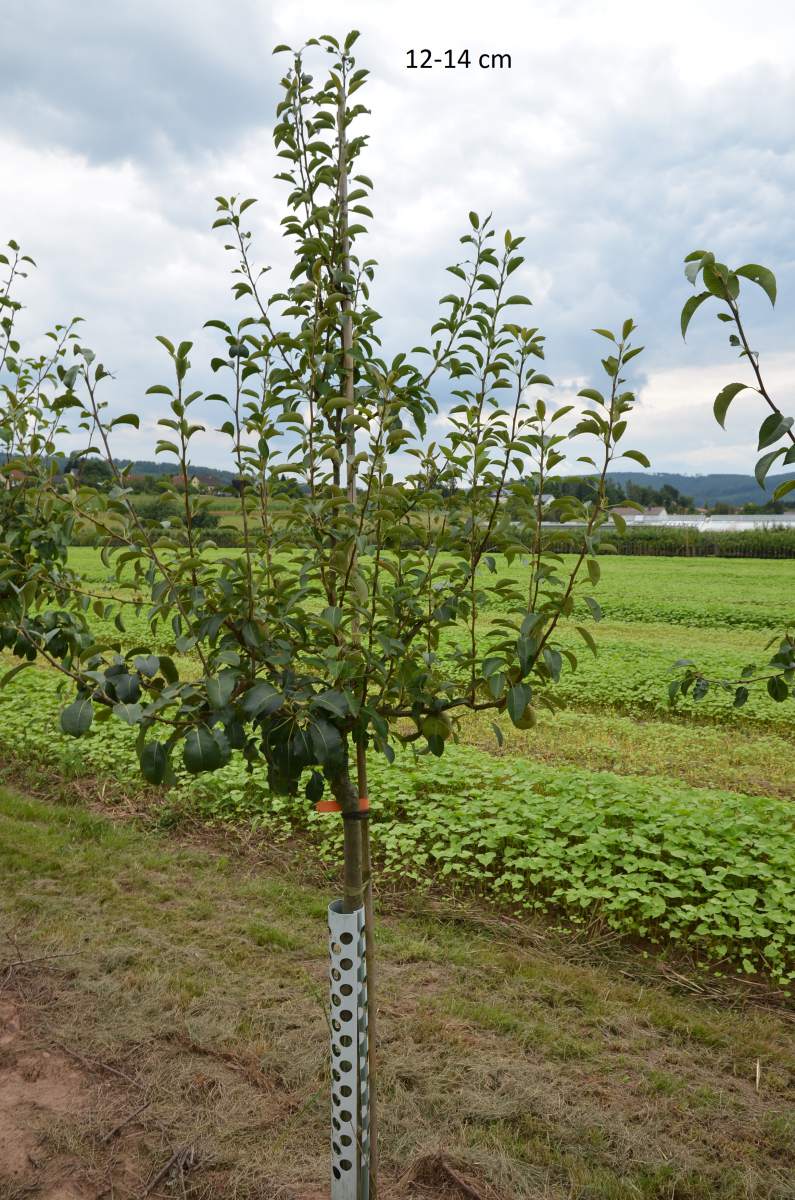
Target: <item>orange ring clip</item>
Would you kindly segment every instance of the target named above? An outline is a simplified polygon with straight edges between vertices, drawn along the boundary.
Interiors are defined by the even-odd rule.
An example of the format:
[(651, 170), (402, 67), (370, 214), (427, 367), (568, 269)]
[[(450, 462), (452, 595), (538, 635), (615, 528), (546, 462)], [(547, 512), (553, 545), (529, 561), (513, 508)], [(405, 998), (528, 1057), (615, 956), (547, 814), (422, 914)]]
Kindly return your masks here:
[[(336, 800), (322, 800), (315, 803), (316, 812), (323, 813), (342, 812), (341, 807)], [(369, 811), (370, 806), (368, 797), (359, 797), (359, 811)]]

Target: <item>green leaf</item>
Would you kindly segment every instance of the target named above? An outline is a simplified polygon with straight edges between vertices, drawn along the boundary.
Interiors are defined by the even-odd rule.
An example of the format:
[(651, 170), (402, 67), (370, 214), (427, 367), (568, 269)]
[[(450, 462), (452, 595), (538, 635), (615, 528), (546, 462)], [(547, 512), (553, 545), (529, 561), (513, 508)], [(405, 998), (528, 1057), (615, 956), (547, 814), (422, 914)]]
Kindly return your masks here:
[(349, 705), (345, 696), (339, 691), (328, 689), (315, 696), (312, 702), (314, 707), (320, 707), (325, 709), (334, 715), (344, 719), (349, 713)]
[(509, 690), (507, 696), (507, 707), (510, 718), (513, 724), (516, 725), (523, 715), (530, 702), (532, 695), (532, 689), (528, 684), (520, 683), (512, 686)]
[(629, 451), (624, 451), (620, 457), (624, 457), (629, 458), (646, 468), (650, 467), (650, 461), (646, 455), (640, 451), (636, 450), (627, 450)]
[(725, 428), (725, 420), (730, 404), (739, 392), (746, 389), (751, 390), (748, 385), (741, 383), (734, 382), (727, 385), (719, 392), (714, 401), (713, 409), (715, 418), (721, 427)]
[(233, 692), (237, 678), (236, 672), (228, 670), (221, 673), (219, 677), (207, 679), (206, 684), (208, 702), (213, 709), (222, 709), (228, 704)]
[(789, 693), (789, 689), (784, 679), (780, 676), (773, 676), (767, 680), (767, 689), (768, 693), (773, 700), (777, 702), (782, 702), (787, 699)]
[(772, 271), (758, 264), (747, 264), (737, 269), (736, 274), (750, 280), (759, 286), (767, 295), (772, 305), (775, 305), (777, 290), (776, 280)]
[(119, 702), (113, 706), (112, 712), (117, 718), (130, 725), (137, 725), (141, 720), (143, 715), (141, 705), (136, 703)]
[(164, 780), (168, 763), (168, 759), (165, 746), (156, 740), (144, 744), (140, 751), (139, 762), (142, 775), (150, 783), (154, 785), (160, 785)]
[(442, 757), (444, 751), (445, 743), (443, 738), (436, 734), (432, 734), (427, 739), (428, 747), (431, 753), (438, 757)]
[(773, 501), (778, 500), (792, 491), (795, 490), (795, 479), (791, 479), (780, 483), (776, 488), (773, 494)]
[(764, 487), (765, 480), (770, 468), (775, 460), (786, 453), (786, 447), (781, 447), (764, 455), (758, 460), (755, 466), (755, 477), (760, 487)]
[(221, 746), (209, 728), (204, 724), (189, 730), (185, 740), (183, 752), (183, 761), (186, 768), (192, 774), (216, 770), (222, 765), (223, 757)]
[(84, 697), (77, 699), (62, 711), (60, 717), (60, 724), (63, 732), (75, 737), (79, 737), (86, 733), (93, 723), (93, 705), (90, 699)]
[(24, 661), (13, 667), (0, 678), (0, 690), (4, 687), (20, 672), (36, 664), (32, 661)]
[(176, 667), (172, 659), (167, 656), (159, 656), (159, 667), (162, 674), (168, 683), (173, 683), (177, 682), (179, 675)]
[(689, 324), (694, 314), (700, 306), (709, 296), (710, 292), (704, 291), (688, 299), (683, 307), (680, 319), (681, 332), (684, 340)]
[(577, 626), (575, 628), (595, 657), (596, 657), (598, 652), (596, 644), (592, 634), (585, 627)]
[(759, 434), (758, 449), (761, 450), (777, 441), (789, 431), (793, 424), (793, 417), (785, 417), (780, 413), (776, 412), (767, 417), (760, 427)]
[(154, 677), (160, 668), (160, 661), (157, 655), (148, 655), (135, 657), (134, 662), (134, 667), (140, 674), (150, 678)]
[(322, 774), (317, 771), (312, 771), (309, 779), (306, 785), (305, 792), (306, 797), (311, 803), (316, 803), (322, 799), (324, 788), (324, 780)]
[(258, 681), (243, 696), (240, 705), (244, 713), (250, 717), (254, 717), (271, 714), (280, 708), (283, 703), (283, 696), (270, 684), (265, 681)]
[(694, 284), (697, 277), (705, 262), (714, 262), (714, 255), (709, 252), (700, 250), (697, 250), (690, 253), (685, 257), (684, 261), (686, 265), (685, 270), (685, 276), (691, 284)]
[(134, 413), (130, 413), (128, 414), (124, 414), (113, 419), (110, 424), (110, 428), (114, 428), (118, 425), (129, 425), (133, 426), (137, 429), (140, 428), (140, 417)]
[(597, 622), (601, 621), (603, 614), (601, 607), (596, 600), (596, 599), (590, 596), (586, 596), (584, 599), (592, 614), (595, 621)]
[(543, 657), (550, 674), (555, 682), (559, 681), (562, 665), (562, 657), (559, 651), (545, 647), (543, 653)]
[(345, 757), (345, 746), (340, 733), (338, 729), (328, 721), (322, 718), (313, 720), (308, 729), (311, 747), (316, 761), (325, 768), (335, 768), (343, 765)]

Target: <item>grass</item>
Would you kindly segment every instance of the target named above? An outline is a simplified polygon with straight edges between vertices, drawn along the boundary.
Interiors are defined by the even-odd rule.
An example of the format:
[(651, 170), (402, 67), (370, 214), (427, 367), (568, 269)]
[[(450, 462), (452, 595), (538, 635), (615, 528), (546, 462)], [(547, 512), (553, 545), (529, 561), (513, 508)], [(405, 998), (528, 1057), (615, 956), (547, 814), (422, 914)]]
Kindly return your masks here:
[[(795, 792), (790, 762), (791, 740), (784, 731), (757, 728), (749, 724), (693, 724), (685, 715), (677, 719), (648, 716), (642, 718), (611, 712), (564, 711), (553, 716), (541, 714), (536, 729), (519, 732), (505, 718), (500, 722), (505, 741), (504, 753), (525, 757), (554, 767), (587, 765), (591, 769), (625, 775), (656, 777), (663, 781), (679, 782), (695, 788), (715, 787), (726, 791), (777, 796), (791, 800)], [(490, 716), (478, 713), (464, 719), (462, 741), (494, 754), (496, 747)]]
[[(390, 897), (380, 897), (382, 1166), (393, 1183), (413, 1160), (432, 1164), (440, 1150), (478, 1187), (529, 1200), (784, 1200), (790, 1196), (792, 1028), (784, 1013), (741, 1005), (735, 993), (681, 995), (647, 966), (565, 941), (532, 921), (513, 922), (417, 900), (411, 910), (389, 915)], [(21, 975), (19, 1002), (34, 1033), (132, 1075), (134, 1097), (151, 1099), (140, 1133), (127, 1144), (128, 1167), (141, 1181), (163, 1158), (161, 1130), (173, 1145), (196, 1144), (201, 1164), (189, 1177), (194, 1195), (254, 1198), (307, 1195), (326, 1181), (326, 1019), (324, 1009), (324, 913), (330, 887), (301, 881), (296, 862), (255, 842), (245, 854), (232, 835), (194, 846), (161, 831), (136, 828), (80, 806), (52, 804), (0, 790), (0, 921), (24, 945), (25, 955), (73, 953)], [(99, 1172), (105, 1168), (100, 1138), (114, 1122), (99, 1100), (43, 1132)]]

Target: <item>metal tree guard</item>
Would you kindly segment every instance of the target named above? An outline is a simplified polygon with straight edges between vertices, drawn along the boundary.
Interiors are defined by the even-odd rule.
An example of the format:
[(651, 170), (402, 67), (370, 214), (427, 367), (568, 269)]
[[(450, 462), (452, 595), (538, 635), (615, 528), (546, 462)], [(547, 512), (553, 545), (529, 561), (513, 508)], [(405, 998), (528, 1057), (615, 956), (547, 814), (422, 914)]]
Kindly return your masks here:
[(349, 913), (343, 911), (343, 901), (337, 900), (328, 907), (328, 918), (330, 939), (331, 1089), (332, 1200), (368, 1200), (370, 1165), (367, 975), (365, 941), (365, 908), (361, 907)]

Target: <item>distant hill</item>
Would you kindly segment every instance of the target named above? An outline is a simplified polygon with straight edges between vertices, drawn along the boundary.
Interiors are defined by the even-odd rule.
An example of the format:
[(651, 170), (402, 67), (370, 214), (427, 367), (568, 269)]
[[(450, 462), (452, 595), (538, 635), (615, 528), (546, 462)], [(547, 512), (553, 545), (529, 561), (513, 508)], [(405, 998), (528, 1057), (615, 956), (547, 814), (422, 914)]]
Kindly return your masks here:
[[(132, 462), (132, 474), (137, 475), (172, 476), (178, 468), (176, 463), (172, 460), (166, 461), (157, 461), (139, 460)], [(228, 483), (235, 477), (235, 473), (227, 470), (203, 466), (191, 463), (191, 471), (204, 476), (211, 476), (217, 478), (220, 482)], [(122, 460), (116, 459), (116, 465), (120, 467), (127, 466), (129, 460)]]
[[(795, 478), (795, 472), (768, 476), (765, 489), (760, 488), (753, 475), (721, 473), (697, 475), (676, 473), (629, 471), (611, 471), (608, 476), (617, 483), (645, 485), (659, 491), (664, 485), (672, 486), (685, 496), (691, 496), (696, 507), (712, 507), (719, 502), (737, 508), (749, 503), (761, 504), (768, 500), (779, 483)], [(136, 460), (132, 464), (133, 475), (172, 476), (178, 465), (173, 461)], [(219, 483), (228, 484), (236, 477), (236, 472), (192, 463), (191, 471), (205, 477), (215, 478)], [(795, 506), (795, 490), (782, 501), (787, 506)], [(129, 460), (116, 459), (117, 467), (126, 466)], [(7, 456), (0, 451), (0, 464)]]
[[(783, 481), (795, 478), (795, 472), (768, 476), (765, 489), (760, 488), (753, 475), (724, 474), (691, 475), (668, 473), (610, 471), (610, 478), (623, 484), (632, 483), (649, 486), (658, 489), (667, 484), (676, 488), (684, 495), (692, 496), (697, 507), (709, 507), (721, 502), (733, 507), (751, 503), (763, 503), (770, 498), (777, 485)], [(795, 492), (783, 500), (786, 505)]]
[[(716, 474), (694, 475), (632, 471), (610, 471), (610, 478), (623, 484), (630, 482), (659, 489), (666, 484), (677, 488), (681, 494), (693, 497), (695, 505), (699, 507), (710, 507), (722, 502), (732, 507), (739, 507), (747, 503), (765, 503), (780, 482), (795, 478), (795, 472), (768, 477), (766, 490), (760, 488), (753, 475), (733, 474)], [(137, 475), (169, 476), (174, 474), (176, 464), (171, 461), (141, 461), (132, 462), (132, 472)], [(235, 476), (235, 472), (191, 463), (191, 469), (201, 475), (216, 477), (220, 482), (229, 483)], [(795, 491), (783, 503), (790, 501), (795, 505)], [(118, 459), (118, 465), (127, 465)]]

